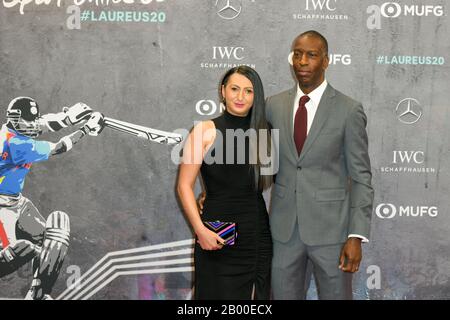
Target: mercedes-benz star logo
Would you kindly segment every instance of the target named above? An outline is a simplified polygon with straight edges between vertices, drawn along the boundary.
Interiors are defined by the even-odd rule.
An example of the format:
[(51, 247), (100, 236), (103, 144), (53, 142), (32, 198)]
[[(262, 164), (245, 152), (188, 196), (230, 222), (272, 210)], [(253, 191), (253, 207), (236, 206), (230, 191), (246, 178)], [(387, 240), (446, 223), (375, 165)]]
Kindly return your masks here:
[(225, 2), (224, 0), (216, 0), (216, 2), (215, 6), (217, 7), (220, 1), (220, 5), (221, 9), (217, 11), (217, 13), (220, 17), (224, 19), (229, 20), (236, 18), (241, 12), (242, 8), (241, 1), (239, 0), (234, 0), (233, 3), (237, 4), (237, 2), (239, 2), (238, 7), (238, 9), (236, 5), (235, 6), (231, 5), (232, 0), (227, 0), (224, 6), (221, 5)]
[(422, 114), (422, 109), (420, 105), (419, 101), (413, 98), (405, 98), (399, 102), (395, 110), (398, 120), (403, 123), (408, 124), (413, 124), (417, 122), (421, 118)]

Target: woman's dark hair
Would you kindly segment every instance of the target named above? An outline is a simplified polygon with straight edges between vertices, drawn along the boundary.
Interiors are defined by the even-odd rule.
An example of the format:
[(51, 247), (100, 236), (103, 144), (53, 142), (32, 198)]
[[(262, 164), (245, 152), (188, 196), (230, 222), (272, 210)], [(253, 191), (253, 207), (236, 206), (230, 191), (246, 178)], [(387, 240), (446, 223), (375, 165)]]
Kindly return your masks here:
[[(255, 182), (255, 186), (260, 190), (264, 190), (271, 186), (273, 180), (271, 175), (261, 175), (261, 164), (260, 153), (258, 149), (260, 139), (266, 138), (267, 150), (263, 151), (269, 158), (271, 154), (271, 140), (269, 124), (266, 119), (265, 110), (265, 100), (262, 82), (257, 72), (253, 69), (247, 66), (237, 66), (227, 71), (220, 82), (219, 89), (219, 96), (222, 102), (224, 98), (222, 94), (222, 86), (226, 86), (231, 75), (237, 73), (244, 76), (252, 82), (254, 97), (252, 108), (250, 110), (250, 129), (254, 129), (257, 134), (257, 141), (252, 141), (255, 139), (250, 139), (250, 150), (257, 153), (257, 164), (250, 164), (254, 172)], [(265, 129), (266, 135), (261, 135), (261, 130)]]

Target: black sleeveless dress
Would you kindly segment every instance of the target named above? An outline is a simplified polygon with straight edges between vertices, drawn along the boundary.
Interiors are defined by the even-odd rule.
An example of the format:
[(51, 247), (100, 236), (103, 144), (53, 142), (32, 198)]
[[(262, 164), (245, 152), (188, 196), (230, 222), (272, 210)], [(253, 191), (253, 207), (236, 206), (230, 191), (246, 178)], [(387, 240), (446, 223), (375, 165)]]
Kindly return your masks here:
[[(247, 138), (245, 145), (245, 163), (241, 164), (236, 163), (238, 153), (236, 140), (231, 146), (234, 150), (234, 160), (232, 164), (226, 163), (226, 149), (227, 142), (226, 129), (238, 129), (249, 130), (250, 114), (246, 117), (235, 116), (225, 111), (220, 117), (213, 119), (216, 129), (222, 133), (223, 139), (223, 164), (216, 163), (208, 164), (204, 160), (200, 169), (206, 191), (206, 198), (201, 219), (205, 221), (226, 221), (236, 222), (238, 235), (235, 245), (231, 246), (225, 246), (221, 249), (213, 251), (203, 250), (197, 242), (194, 249), (195, 268), (195, 284), (194, 295), (195, 299), (229, 299), (250, 300), (254, 289), (254, 299), (270, 299), (270, 282), (272, 251), (272, 240), (270, 231), (268, 215), (262, 193), (255, 189), (254, 175), (249, 163), (249, 146)], [(217, 145), (222, 142), (217, 137), (206, 156), (218, 156)]]

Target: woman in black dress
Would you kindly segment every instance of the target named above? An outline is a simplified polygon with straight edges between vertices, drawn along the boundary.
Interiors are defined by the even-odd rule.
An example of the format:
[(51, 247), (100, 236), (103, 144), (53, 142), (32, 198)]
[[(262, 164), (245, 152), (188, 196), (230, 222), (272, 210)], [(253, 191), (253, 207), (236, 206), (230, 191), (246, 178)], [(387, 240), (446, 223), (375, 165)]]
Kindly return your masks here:
[[(270, 299), (270, 279), (272, 252), (272, 243), (268, 215), (263, 197), (261, 192), (272, 184), (272, 176), (266, 173), (261, 164), (267, 161), (262, 155), (270, 155), (270, 138), (268, 125), (265, 116), (265, 103), (262, 83), (256, 71), (246, 66), (239, 66), (228, 71), (222, 79), (219, 92), (226, 109), (222, 115), (212, 120), (202, 122), (194, 127), (185, 144), (177, 189), (186, 214), (197, 238), (194, 254), (195, 263), (195, 284), (194, 295), (196, 299)], [(204, 226), (203, 221), (236, 222), (238, 236), (234, 245), (224, 245), (224, 239)], [(197, 206), (193, 189), (199, 172), (201, 172), (206, 193), (206, 197), (201, 214)]]

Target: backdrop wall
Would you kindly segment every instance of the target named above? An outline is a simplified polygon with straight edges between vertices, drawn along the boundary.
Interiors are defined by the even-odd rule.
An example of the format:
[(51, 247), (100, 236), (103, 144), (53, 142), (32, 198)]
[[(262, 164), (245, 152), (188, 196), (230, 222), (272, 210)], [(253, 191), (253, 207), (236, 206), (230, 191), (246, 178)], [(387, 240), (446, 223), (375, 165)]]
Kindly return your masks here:
[[(81, 101), (110, 117), (162, 130), (190, 129), (195, 122), (220, 115), (217, 87), (220, 77), (228, 68), (241, 64), (251, 65), (261, 74), (267, 97), (296, 85), (288, 59), (291, 43), (295, 36), (312, 28), (328, 38), (331, 63), (326, 78), (337, 89), (362, 102), (368, 118), (368, 129), (375, 195), (371, 242), (364, 245), (364, 259), (359, 273), (354, 278), (355, 299), (450, 299), (449, 190), (450, 185), (449, 110), (449, 33), (448, 6), (445, 1), (313, 0), (294, 1), (232, 0), (138, 0), (94, 1), (74, 0), (48, 1), (3, 0), (0, 11), (0, 107), (0, 120), (4, 123), (7, 104), (16, 96), (31, 96), (37, 100), (43, 113), (55, 112)], [(44, 216), (55, 210), (66, 211), (71, 218), (71, 245), (53, 295), (64, 299), (184, 299), (190, 297), (192, 282), (192, 234), (180, 208), (175, 191), (177, 165), (171, 158), (173, 147), (135, 138), (106, 128), (99, 136), (86, 138), (70, 152), (33, 166), (22, 193), (32, 200)], [(23, 298), (31, 280), (31, 267), (27, 266), (0, 280), (0, 298)], [(41, 138), (56, 141), (69, 130)], [(316, 297), (313, 284), (308, 296)]]

